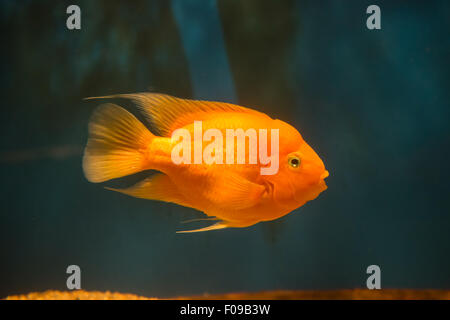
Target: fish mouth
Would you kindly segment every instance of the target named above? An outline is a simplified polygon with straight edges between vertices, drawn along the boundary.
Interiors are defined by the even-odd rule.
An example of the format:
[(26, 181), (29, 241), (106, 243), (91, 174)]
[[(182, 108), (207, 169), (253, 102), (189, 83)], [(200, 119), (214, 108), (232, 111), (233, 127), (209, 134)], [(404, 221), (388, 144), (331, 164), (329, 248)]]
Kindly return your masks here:
[(314, 200), (316, 198), (324, 191), (328, 188), (324, 180), (320, 180), (318, 184), (315, 185), (310, 187), (307, 191), (302, 192), (302, 193), (295, 196), (295, 199), (300, 202), (304, 203), (308, 201)]
[(325, 182), (325, 180), (329, 175), (329, 173), (326, 169), (321, 175), (319, 181), (319, 192), (323, 192), (324, 191), (328, 188)]
[(321, 180), (323, 180), (329, 176), (329, 172), (326, 170), (321, 174), (320, 179)]

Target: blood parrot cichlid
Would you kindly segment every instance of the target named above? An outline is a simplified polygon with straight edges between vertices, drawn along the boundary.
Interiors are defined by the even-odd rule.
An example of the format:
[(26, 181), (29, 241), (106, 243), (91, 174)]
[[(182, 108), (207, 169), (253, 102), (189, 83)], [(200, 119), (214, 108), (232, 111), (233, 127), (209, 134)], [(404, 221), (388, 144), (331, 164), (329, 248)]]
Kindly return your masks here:
[[(151, 169), (159, 172), (126, 189), (110, 189), (135, 197), (174, 203), (199, 210), (218, 222), (205, 228), (180, 232), (195, 232), (221, 229), (229, 227), (247, 227), (262, 221), (269, 221), (282, 217), (316, 197), (327, 188), (324, 180), (328, 175), (323, 162), (313, 149), (304, 141), (300, 133), (292, 126), (255, 110), (227, 103), (181, 99), (157, 93), (139, 93), (114, 95), (87, 99), (112, 98), (131, 99), (154, 128), (153, 133), (131, 113), (118, 105), (109, 103), (99, 106), (93, 115), (89, 124), (89, 136), (83, 159), (83, 168), (86, 178), (91, 182), (97, 183)], [(250, 135), (243, 137), (248, 142), (244, 149), (239, 150), (238, 145), (219, 141), (220, 136), (228, 138), (227, 134), (230, 129), (240, 129), (245, 133), (260, 133), (256, 138), (258, 151), (251, 150)], [(180, 140), (173, 137), (181, 130), (192, 140), (180, 145)], [(174, 149), (186, 146), (182, 151), (184, 161), (174, 161)], [(272, 152), (271, 158), (261, 158), (263, 151)], [(213, 159), (200, 159), (203, 153)], [(206, 136), (198, 134), (199, 125)], [(209, 128), (213, 134), (205, 139)], [(238, 152), (243, 152), (243, 157), (239, 158)], [(267, 142), (267, 146), (261, 147), (263, 142)], [(261, 157), (255, 159), (257, 151)], [(266, 136), (262, 138), (261, 133), (266, 132)]]

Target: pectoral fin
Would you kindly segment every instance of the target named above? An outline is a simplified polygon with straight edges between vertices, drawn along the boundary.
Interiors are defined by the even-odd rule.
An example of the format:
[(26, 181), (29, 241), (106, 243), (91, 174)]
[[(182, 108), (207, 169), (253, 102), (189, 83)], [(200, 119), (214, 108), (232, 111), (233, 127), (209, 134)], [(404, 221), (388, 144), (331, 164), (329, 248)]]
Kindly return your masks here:
[(266, 192), (266, 186), (252, 182), (244, 177), (241, 176), (236, 173), (230, 173), (228, 172), (214, 179), (214, 183), (207, 194), (207, 196), (215, 208), (219, 208), (222, 210), (240, 210), (252, 207), (259, 203)]

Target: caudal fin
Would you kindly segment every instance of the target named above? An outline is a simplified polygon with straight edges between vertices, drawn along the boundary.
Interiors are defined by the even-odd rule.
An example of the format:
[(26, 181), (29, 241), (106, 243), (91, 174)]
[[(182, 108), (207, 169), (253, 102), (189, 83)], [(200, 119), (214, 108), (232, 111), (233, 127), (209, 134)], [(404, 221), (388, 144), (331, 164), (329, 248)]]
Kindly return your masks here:
[(139, 172), (146, 169), (146, 154), (150, 143), (154, 136), (136, 117), (126, 110), (114, 104), (103, 104), (97, 108), (93, 115), (89, 124), (89, 138), (84, 152), (83, 161), (83, 168), (86, 178), (91, 182), (101, 182)]

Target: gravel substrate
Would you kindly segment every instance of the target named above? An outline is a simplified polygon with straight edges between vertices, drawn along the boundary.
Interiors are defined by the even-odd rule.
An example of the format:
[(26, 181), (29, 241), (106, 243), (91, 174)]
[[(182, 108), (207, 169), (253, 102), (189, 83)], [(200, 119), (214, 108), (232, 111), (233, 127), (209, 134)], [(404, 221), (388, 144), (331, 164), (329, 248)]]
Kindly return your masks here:
[[(175, 297), (171, 299), (236, 299), (255, 299), (253, 300), (265, 299), (300, 300), (340, 299), (344, 300), (359, 299), (367, 300), (374, 299), (396, 299), (405, 300), (428, 299), (450, 300), (450, 290), (420, 290), (398, 289), (369, 290), (363, 289), (351, 289), (353, 290), (309, 291), (291, 291), (287, 290), (269, 291), (250, 293), (233, 293), (179, 297)], [(159, 298), (150, 298), (131, 294), (127, 294), (112, 292), (86, 291), (82, 290), (70, 291), (50, 291), (32, 293), (21, 295), (9, 296), (5, 298), (8, 300), (156, 300)]]

